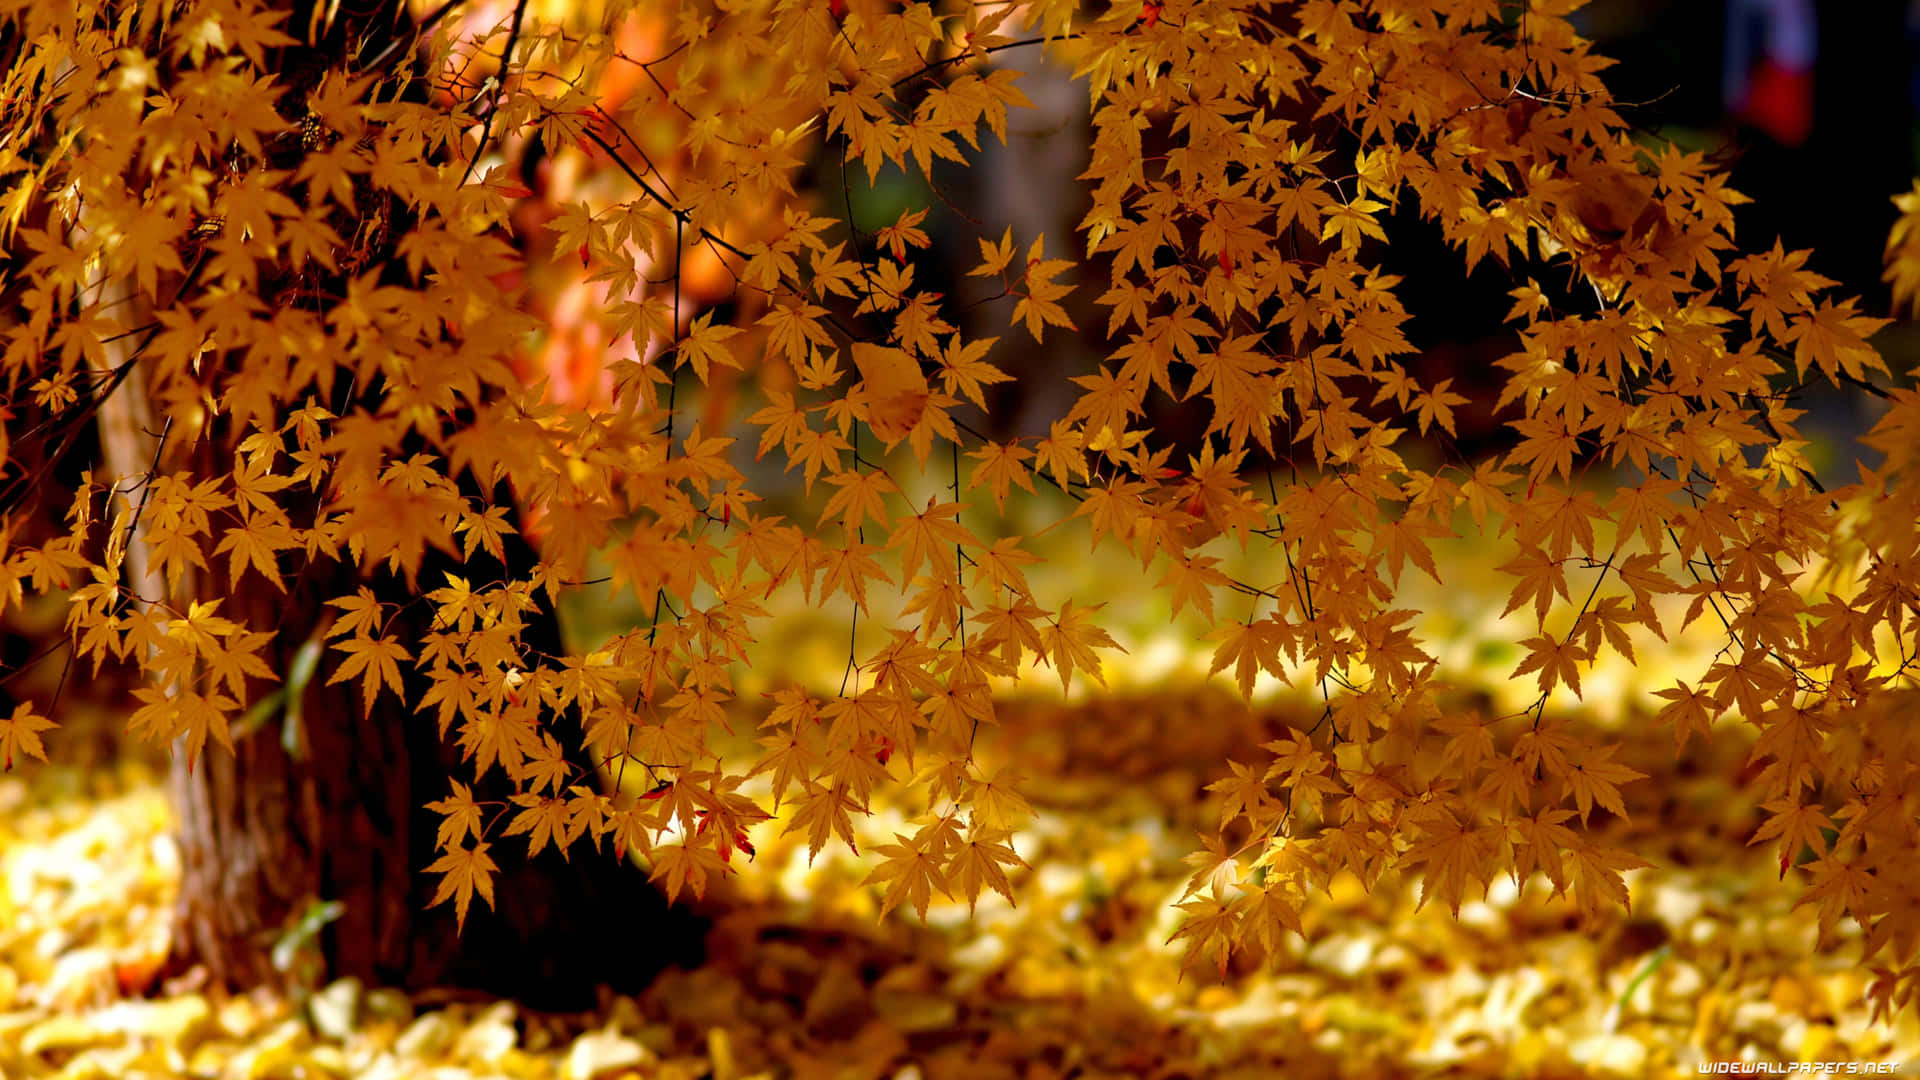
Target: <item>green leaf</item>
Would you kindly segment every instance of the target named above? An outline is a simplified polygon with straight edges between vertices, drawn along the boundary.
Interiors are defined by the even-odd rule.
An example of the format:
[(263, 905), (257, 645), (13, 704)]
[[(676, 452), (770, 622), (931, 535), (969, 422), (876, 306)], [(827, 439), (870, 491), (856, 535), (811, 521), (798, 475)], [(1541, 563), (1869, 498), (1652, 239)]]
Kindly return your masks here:
[(310, 903), (303, 913), (284, 931), (271, 950), (270, 959), (275, 970), (284, 973), (292, 972), (301, 951), (311, 945), (324, 927), (344, 914), (345, 904), (336, 900), (323, 902), (316, 899)]

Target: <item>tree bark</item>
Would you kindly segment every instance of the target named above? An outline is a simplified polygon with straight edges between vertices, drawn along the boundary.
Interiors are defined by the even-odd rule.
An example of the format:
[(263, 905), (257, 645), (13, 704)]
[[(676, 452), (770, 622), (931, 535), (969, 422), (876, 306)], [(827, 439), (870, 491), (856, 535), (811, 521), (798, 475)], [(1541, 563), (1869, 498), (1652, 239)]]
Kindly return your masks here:
[[(424, 870), (436, 857), (436, 816), (423, 805), (450, 794), (449, 776), (469, 776), (431, 715), (416, 715), (390, 692), (366, 706), (354, 681), (329, 687), (334, 659), (328, 656), (303, 688), (300, 730), (289, 733), (277, 717), (250, 733), (236, 733), (234, 753), (211, 744), (193, 761), (175, 744), (169, 782), (183, 873), (168, 973), (203, 966), (216, 982), (235, 988), (279, 984), (286, 976), (271, 961), (275, 942), (316, 902), (339, 901), (343, 910), (317, 937), (327, 978), (347, 976), (412, 990), (446, 986), (511, 996), (535, 1007), (566, 1009), (593, 1005), (598, 986), (635, 991), (666, 965), (699, 961), (704, 924), (684, 908), (671, 908), (639, 870), (606, 854), (581, 850), (570, 862), (551, 850), (530, 861), (499, 848), (493, 913), (476, 904), (458, 933), (452, 904), (429, 909), (437, 881)], [(152, 561), (133, 528), (121, 524), (129, 536), (123, 572), (135, 604), (219, 598), (223, 616), (277, 635), (263, 656), (284, 679), (295, 656), (329, 616), (325, 601), (368, 583), (399, 614), (390, 630), (412, 649), (428, 628), (429, 611), (395, 580), (363, 577), (353, 566), (318, 560), (290, 578), (284, 594), (253, 573), (227, 590), (225, 574), (189, 574), (173, 588), (149, 571)], [(185, 437), (157, 429), (131, 336), (106, 344), (101, 373), (125, 373), (94, 419), (103, 471), (137, 508), (150, 475), (183, 467), (196, 477), (219, 476), (234, 467), (227, 437), (213, 427)], [(289, 83), (283, 109), (351, 56), (383, 55), (383, 45), (412, 31), (399, 0), (346, 0), (315, 20), (314, 0), (290, 0), (291, 25), (316, 36), (284, 50), (276, 67)], [(524, 576), (535, 556), (512, 536), (503, 566), (488, 558), (473, 567), (444, 552), (430, 555), (419, 580), (437, 582), (448, 569), (480, 582)], [(130, 326), (143, 322), (131, 282), (107, 275), (90, 291), (108, 310), (125, 310)], [(549, 610), (529, 619), (523, 644), (548, 656), (563, 653), (556, 616)], [(504, 803), (512, 788), (498, 768), (472, 789), (476, 800)], [(595, 769), (577, 749), (568, 759), (590, 778)], [(462, 485), (472, 497), (485, 497), (468, 476)], [(274, 684), (258, 682), (254, 698), (273, 692)], [(417, 701), (423, 687), (414, 682), (406, 698)]]
[[(304, 688), (301, 729), (286, 739), (278, 722), (237, 738), (233, 754), (211, 745), (194, 762), (176, 745), (169, 780), (183, 869), (169, 971), (203, 965), (219, 984), (241, 988), (282, 982), (270, 958), (275, 942), (312, 903), (339, 900), (345, 910), (319, 937), (326, 973), (415, 990), (444, 986), (511, 996), (537, 1008), (568, 1009), (593, 1005), (597, 986), (634, 992), (669, 964), (699, 962), (704, 922), (684, 908), (671, 908), (638, 869), (595, 851), (569, 861), (550, 851), (531, 861), (502, 857), (493, 913), (476, 907), (460, 934), (450, 905), (429, 909), (435, 883), (423, 870), (435, 857), (436, 818), (423, 804), (445, 796), (459, 756), (429, 715), (417, 715), (386, 693), (365, 709), (356, 684), (325, 685), (332, 663), (325, 663)], [(356, 576), (340, 565), (321, 562), (294, 580), (284, 596), (253, 574), (222, 594), (203, 578), (197, 591), (223, 599), (221, 613), (254, 628), (279, 627), (269, 660), (282, 675), (323, 618), (325, 598), (350, 593)], [(143, 382), (135, 370), (99, 413), (101, 452), (110, 472), (130, 488), (165, 452), (144, 422)], [(163, 582), (148, 576), (148, 554), (135, 542), (127, 554), (128, 583), (141, 598), (161, 596)], [(557, 620), (548, 610), (529, 622), (527, 645), (549, 655), (561, 652)], [(475, 799), (504, 802), (511, 790), (497, 768), (474, 788)], [(507, 562), (524, 564), (533, 553), (510, 545)], [(396, 633), (417, 640), (425, 626), (405, 626), (403, 615)], [(487, 578), (505, 570), (488, 560)], [(438, 576), (431, 558), (422, 577)]]
[[(672, 908), (637, 868), (595, 851), (567, 860), (553, 850), (527, 861), (502, 850), (492, 913), (476, 905), (462, 934), (450, 904), (429, 909), (436, 883), (424, 870), (435, 858), (436, 817), (423, 804), (446, 796), (459, 756), (430, 715), (416, 715), (389, 692), (365, 708), (356, 682), (329, 686), (330, 657), (304, 686), (301, 728), (287, 739), (281, 722), (236, 737), (233, 754), (211, 744), (194, 760), (176, 743), (169, 778), (183, 873), (167, 972), (177, 974), (199, 965), (225, 987), (243, 988), (284, 982), (271, 959), (275, 942), (315, 902), (340, 901), (344, 910), (318, 937), (325, 974), (414, 990), (441, 987), (512, 996), (533, 1007), (562, 1010), (594, 1005), (598, 986), (636, 992), (666, 965), (699, 963), (705, 922), (686, 908)], [(266, 659), (284, 679), (295, 655), (327, 617), (326, 598), (350, 594), (361, 581), (350, 566), (318, 561), (290, 580), (284, 595), (251, 573), (230, 590), (209, 575), (180, 582), (176, 597), (221, 598), (221, 614), (255, 629), (278, 628)], [(143, 378), (136, 364), (97, 415), (101, 460), (135, 507), (147, 476), (193, 453), (192, 472), (205, 477), (230, 469), (203, 437), (192, 448), (170, 445), (151, 422)], [(490, 559), (472, 567), (442, 552), (429, 555), (420, 580), (438, 580), (447, 569), (484, 581), (526, 572), (534, 553), (510, 535), (504, 567)], [(138, 537), (128, 543), (124, 572), (136, 603), (147, 604), (168, 592)], [(391, 629), (403, 642), (418, 642), (430, 616), (394, 581), (372, 582), (381, 597), (403, 611)], [(529, 617), (523, 643), (548, 656), (563, 652), (556, 615), (547, 609)], [(512, 788), (497, 768), (472, 788), (476, 800), (504, 803)], [(108, 348), (109, 367), (128, 361), (124, 342)], [(568, 759), (589, 777), (593, 766), (575, 749)], [(129, 302), (124, 282), (101, 286)]]
[[(452, 905), (428, 909), (436, 881), (422, 870), (435, 858), (436, 817), (423, 804), (445, 796), (458, 753), (440, 736), (432, 716), (413, 714), (385, 694), (365, 713), (357, 688), (324, 685), (325, 668), (305, 687), (304, 726), (290, 754), (277, 723), (238, 740), (232, 756), (212, 746), (191, 766), (177, 754), (169, 777), (182, 859), (182, 882), (174, 940), (175, 964), (201, 963), (222, 983), (240, 987), (276, 982), (270, 950), (287, 925), (316, 901), (339, 900), (345, 909), (320, 938), (328, 973), (414, 990), (451, 986), (514, 997), (539, 1008), (565, 1009), (591, 1006), (599, 985), (635, 992), (669, 963), (698, 963), (702, 927), (685, 909), (671, 909), (639, 870), (602, 853), (583, 851), (570, 862), (549, 851), (531, 861), (502, 856), (494, 912), (477, 902), (463, 933), (457, 933)], [(319, 616), (312, 589), (291, 601), (277, 647), (284, 666)], [(279, 596), (264, 587), (247, 591), (248, 579), (221, 611), (271, 622)], [(477, 800), (505, 800), (508, 790), (498, 769), (474, 791)]]

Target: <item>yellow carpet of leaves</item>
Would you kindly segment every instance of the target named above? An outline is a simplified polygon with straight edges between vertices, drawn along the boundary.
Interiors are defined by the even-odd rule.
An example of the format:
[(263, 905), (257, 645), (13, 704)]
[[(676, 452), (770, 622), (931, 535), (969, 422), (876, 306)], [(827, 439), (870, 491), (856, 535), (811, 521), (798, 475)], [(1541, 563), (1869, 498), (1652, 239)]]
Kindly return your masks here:
[[(837, 844), (808, 865), (804, 840), (757, 827), (758, 859), (706, 902), (717, 918), (705, 967), (668, 973), (640, 998), (610, 998), (591, 1016), (531, 1015), (508, 1002), (422, 1001), (341, 981), (300, 1002), (265, 994), (219, 1000), (195, 993), (125, 1000), (118, 987), (162, 946), (175, 875), (164, 794), (147, 766), (46, 770), (0, 777), (0, 1077), (469, 1078), (657, 1080), (1197, 1077), (1693, 1075), (1698, 1061), (1920, 1063), (1920, 1025), (1870, 1024), (1851, 938), (1816, 947), (1810, 911), (1794, 912), (1795, 874), (1779, 881), (1771, 847), (1745, 848), (1754, 813), (1723, 780), (1742, 753), (1731, 733), (1675, 769), (1669, 735), (1625, 745), (1620, 756), (1654, 777), (1629, 790), (1630, 822), (1599, 822), (1658, 866), (1629, 875), (1633, 914), (1588, 928), (1537, 879), (1518, 889), (1504, 882), (1454, 920), (1434, 904), (1416, 911), (1417, 886), (1387, 883), (1369, 895), (1348, 881), (1304, 911), (1307, 940), (1289, 939), (1266, 964), (1182, 971), (1180, 943), (1168, 944), (1197, 831), (1218, 820), (1204, 787), (1225, 758), (1278, 722), (1208, 694), (1008, 705), (1005, 740), (981, 748), (1020, 763), (1036, 813), (1015, 844), (1033, 870), (1015, 873), (1016, 907), (989, 893), (971, 921), (963, 906), (934, 904), (926, 925), (898, 913), (877, 923), (879, 886), (861, 886), (870, 864)], [(902, 819), (883, 812), (864, 824), (864, 852)]]

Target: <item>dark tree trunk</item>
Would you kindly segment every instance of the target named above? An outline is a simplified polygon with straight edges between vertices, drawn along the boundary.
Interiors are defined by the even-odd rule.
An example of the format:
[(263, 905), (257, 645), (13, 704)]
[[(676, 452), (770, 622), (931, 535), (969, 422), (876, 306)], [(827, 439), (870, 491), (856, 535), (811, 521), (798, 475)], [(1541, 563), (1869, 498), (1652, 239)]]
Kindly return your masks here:
[[(416, 990), (443, 987), (485, 991), (553, 1010), (590, 1006), (600, 986), (636, 991), (667, 965), (699, 962), (704, 922), (684, 908), (671, 908), (639, 869), (583, 845), (570, 861), (551, 851), (529, 861), (500, 844), (493, 912), (477, 899), (461, 934), (451, 904), (428, 909), (437, 881), (423, 870), (434, 860), (437, 816), (423, 806), (450, 793), (449, 777), (471, 778), (431, 715), (416, 714), (388, 692), (366, 713), (356, 681), (326, 686), (336, 662), (329, 656), (304, 688), (301, 724), (289, 738), (282, 717), (235, 739), (234, 754), (210, 744), (193, 763), (176, 745), (169, 780), (183, 865), (169, 971), (203, 965), (217, 983), (240, 988), (283, 982), (271, 959), (274, 944), (312, 903), (339, 900), (344, 910), (318, 938), (327, 975)], [(325, 618), (325, 599), (351, 593), (356, 576), (338, 563), (316, 563), (290, 581), (285, 595), (251, 573), (230, 590), (202, 578), (198, 591), (222, 598), (221, 614), (255, 629), (280, 628), (268, 659), (284, 679), (295, 654)], [(137, 478), (153, 466), (157, 448), (146, 423), (142, 380), (131, 377), (100, 412), (101, 451), (113, 475)], [(420, 579), (434, 581), (449, 567), (483, 581), (526, 569), (533, 552), (510, 537), (505, 568), (490, 559), (467, 567), (439, 552), (429, 557)], [(562, 652), (556, 617), (548, 609), (528, 618), (523, 644), (549, 656)], [(128, 554), (128, 575), (137, 595), (155, 597), (162, 582), (148, 578), (148, 555), (135, 544)], [(391, 630), (411, 647), (424, 632), (425, 606), (410, 605)], [(512, 790), (498, 768), (473, 788), (476, 800), (504, 802)], [(397, 607), (409, 599), (396, 582), (375, 583)], [(196, 473), (220, 467), (205, 460)]]
[[(431, 715), (415, 715), (384, 694), (365, 715), (357, 688), (323, 685), (329, 662), (306, 688), (302, 729), (289, 754), (278, 722), (237, 741), (234, 755), (211, 746), (191, 768), (177, 755), (169, 777), (184, 871), (175, 932), (176, 962), (198, 962), (226, 985), (247, 986), (277, 981), (269, 953), (286, 926), (316, 901), (339, 900), (345, 908), (320, 939), (329, 974), (417, 990), (441, 986), (478, 989), (554, 1010), (590, 1006), (598, 985), (637, 991), (664, 965), (699, 961), (701, 928), (684, 909), (671, 909), (638, 869), (582, 847), (569, 862), (549, 851), (529, 862), (502, 843), (495, 912), (476, 899), (464, 932), (457, 935), (452, 904), (428, 910), (438, 876), (422, 873), (434, 858), (437, 817), (423, 805), (449, 793), (448, 777), (468, 775)], [(315, 598), (333, 593), (305, 587), (290, 599), (277, 648), (284, 666), (320, 616)], [(221, 611), (259, 626), (276, 622), (281, 596), (247, 578)], [(498, 768), (475, 791), (476, 799), (504, 801), (509, 791)]]
[[(684, 909), (672, 909), (638, 869), (584, 846), (570, 861), (550, 850), (532, 861), (513, 855), (514, 842), (496, 846), (495, 909), (477, 900), (461, 933), (451, 903), (433, 908), (436, 817), (424, 804), (450, 795), (449, 777), (472, 778), (431, 715), (417, 715), (389, 692), (365, 708), (356, 682), (328, 686), (338, 653), (325, 658), (302, 692), (302, 723), (289, 736), (281, 716), (237, 739), (233, 754), (211, 745), (193, 762), (176, 745), (169, 783), (183, 864), (169, 970), (203, 966), (218, 984), (240, 988), (283, 982), (273, 963), (273, 946), (315, 903), (338, 902), (342, 909), (316, 940), (327, 977), (357, 976), (368, 982), (414, 990), (439, 987), (485, 991), (554, 1010), (590, 1006), (599, 986), (637, 991), (666, 965), (699, 961), (703, 924)], [(295, 655), (329, 614), (324, 602), (368, 583), (399, 615), (388, 631), (414, 650), (431, 614), (390, 577), (363, 582), (352, 567), (321, 561), (290, 578), (286, 595), (251, 573), (227, 591), (223, 575), (179, 590), (223, 601), (221, 613), (255, 630), (278, 628), (268, 660), (284, 679)], [(289, 82), (282, 109), (349, 56), (380, 55), (407, 26), (396, 0), (352, 0), (336, 7), (317, 39), (288, 49), (279, 67)], [(102, 450), (111, 475), (132, 480), (189, 452), (194, 475), (220, 475), (234, 465), (211, 448), (226, 440), (204, 436), (191, 450), (157, 445), (137, 367), (99, 415)], [(523, 577), (534, 561), (531, 550), (510, 543), (505, 562), (471, 566), (442, 553), (430, 555), (417, 580), (437, 583), (448, 569), (478, 583)], [(529, 615), (522, 643), (539, 655), (563, 652), (554, 612)], [(127, 571), (136, 596), (160, 596), (160, 582), (147, 578), (147, 554), (130, 544)], [(513, 789), (497, 767), (472, 789), (477, 801), (504, 804)], [(293, 25), (312, 22), (311, 0), (292, 0)], [(583, 776), (595, 770), (576, 750), (568, 758)], [(406, 698), (416, 702), (425, 686), (412, 681)], [(470, 498), (482, 495), (469, 478), (461, 478)]]
[[(514, 853), (514, 841), (496, 846), (495, 911), (476, 899), (463, 933), (457, 933), (452, 903), (428, 909), (438, 881), (424, 870), (434, 860), (437, 817), (423, 805), (450, 794), (449, 777), (472, 779), (431, 715), (416, 715), (390, 692), (364, 711), (357, 684), (325, 685), (336, 666), (337, 653), (325, 658), (304, 689), (300, 728), (288, 737), (281, 717), (236, 738), (233, 754), (211, 743), (192, 763), (176, 744), (170, 779), (183, 871), (169, 971), (203, 966), (216, 982), (239, 988), (283, 982), (271, 959), (275, 943), (314, 903), (338, 901), (343, 910), (316, 939), (329, 978), (349, 976), (413, 990), (447, 986), (511, 996), (537, 1007), (564, 1009), (594, 1004), (597, 986), (637, 990), (664, 966), (699, 960), (703, 925), (684, 909), (670, 908), (640, 870), (581, 844), (569, 862), (551, 850), (530, 861)], [(180, 584), (173, 597), (221, 598), (221, 613), (257, 631), (277, 627), (276, 641), (264, 655), (284, 679), (296, 653), (327, 617), (326, 601), (363, 584), (353, 567), (319, 561), (290, 576), (285, 595), (251, 573), (229, 591), (224, 572)], [(106, 368), (131, 371), (96, 416), (105, 472), (133, 491), (153, 469), (185, 465), (197, 476), (218, 476), (234, 466), (217, 448), (230, 441), (219, 431), (204, 432), (188, 447), (167, 444), (149, 416), (145, 383), (123, 337), (106, 346)], [(385, 56), (410, 26), (398, 0), (346, 0), (316, 22), (314, 0), (290, 0), (290, 29), (315, 36), (285, 50), (275, 67), (287, 84), (283, 110), (348, 57)], [(534, 558), (524, 544), (508, 549), (505, 565), (464, 566), (456, 557), (435, 553), (418, 578), (436, 583), (448, 569), (479, 582), (524, 576)], [(413, 650), (430, 614), (397, 581), (366, 580), (400, 614), (390, 631)], [(140, 544), (129, 544), (125, 572), (138, 604), (164, 593)], [(523, 644), (548, 656), (562, 653), (555, 615), (530, 616)], [(498, 768), (473, 789), (476, 800), (504, 803), (511, 790)], [(134, 302), (128, 282), (103, 281), (104, 300)], [(253, 687), (256, 699), (275, 688), (263, 682)], [(575, 756), (583, 775), (593, 776), (591, 764)], [(483, 495), (464, 477), (469, 496)]]

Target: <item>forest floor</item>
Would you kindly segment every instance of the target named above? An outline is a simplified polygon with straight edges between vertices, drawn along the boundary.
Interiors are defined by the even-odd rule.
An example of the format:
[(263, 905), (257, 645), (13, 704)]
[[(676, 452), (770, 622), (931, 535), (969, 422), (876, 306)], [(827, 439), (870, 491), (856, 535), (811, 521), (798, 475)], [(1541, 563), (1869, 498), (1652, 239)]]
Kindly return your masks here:
[[(1346, 880), (1304, 910), (1304, 929), (1264, 962), (1182, 970), (1183, 942), (1168, 944), (1197, 831), (1218, 823), (1206, 786), (1223, 760), (1282, 722), (1207, 693), (1009, 706), (1000, 753), (1046, 781), (1024, 786), (1036, 814), (1015, 845), (1033, 869), (1015, 874), (1016, 907), (989, 893), (971, 919), (963, 905), (934, 904), (924, 925), (909, 912), (876, 919), (881, 887), (860, 884), (871, 866), (837, 844), (809, 863), (804, 839), (757, 827), (758, 856), (704, 903), (719, 915), (701, 969), (669, 972), (639, 998), (608, 997), (592, 1015), (533, 1015), (507, 1002), (437, 1004), (343, 981), (300, 995), (209, 996), (161, 987), (133, 994), (165, 945), (165, 916), (177, 878), (165, 801), (152, 763), (30, 768), (0, 777), (0, 1078), (508, 1078), (742, 1080), (758, 1077), (882, 1080), (1376, 1076), (1631, 1076), (1690, 1073), (1703, 1061), (1841, 1062), (1840, 1069), (1920, 1065), (1920, 1024), (1871, 1022), (1856, 936), (1817, 944), (1810, 909), (1795, 910), (1800, 874), (1781, 876), (1772, 846), (1747, 847), (1754, 811), (1727, 789), (1744, 751), (1729, 732), (1675, 764), (1669, 734), (1621, 735), (1620, 759), (1651, 776), (1625, 789), (1630, 816), (1594, 826), (1656, 865), (1628, 875), (1633, 911), (1589, 927), (1537, 877), (1517, 887), (1503, 880), (1453, 918), (1438, 904), (1416, 909), (1417, 883), (1384, 883), (1370, 894)], [(902, 821), (883, 812), (862, 827), (881, 843)]]

